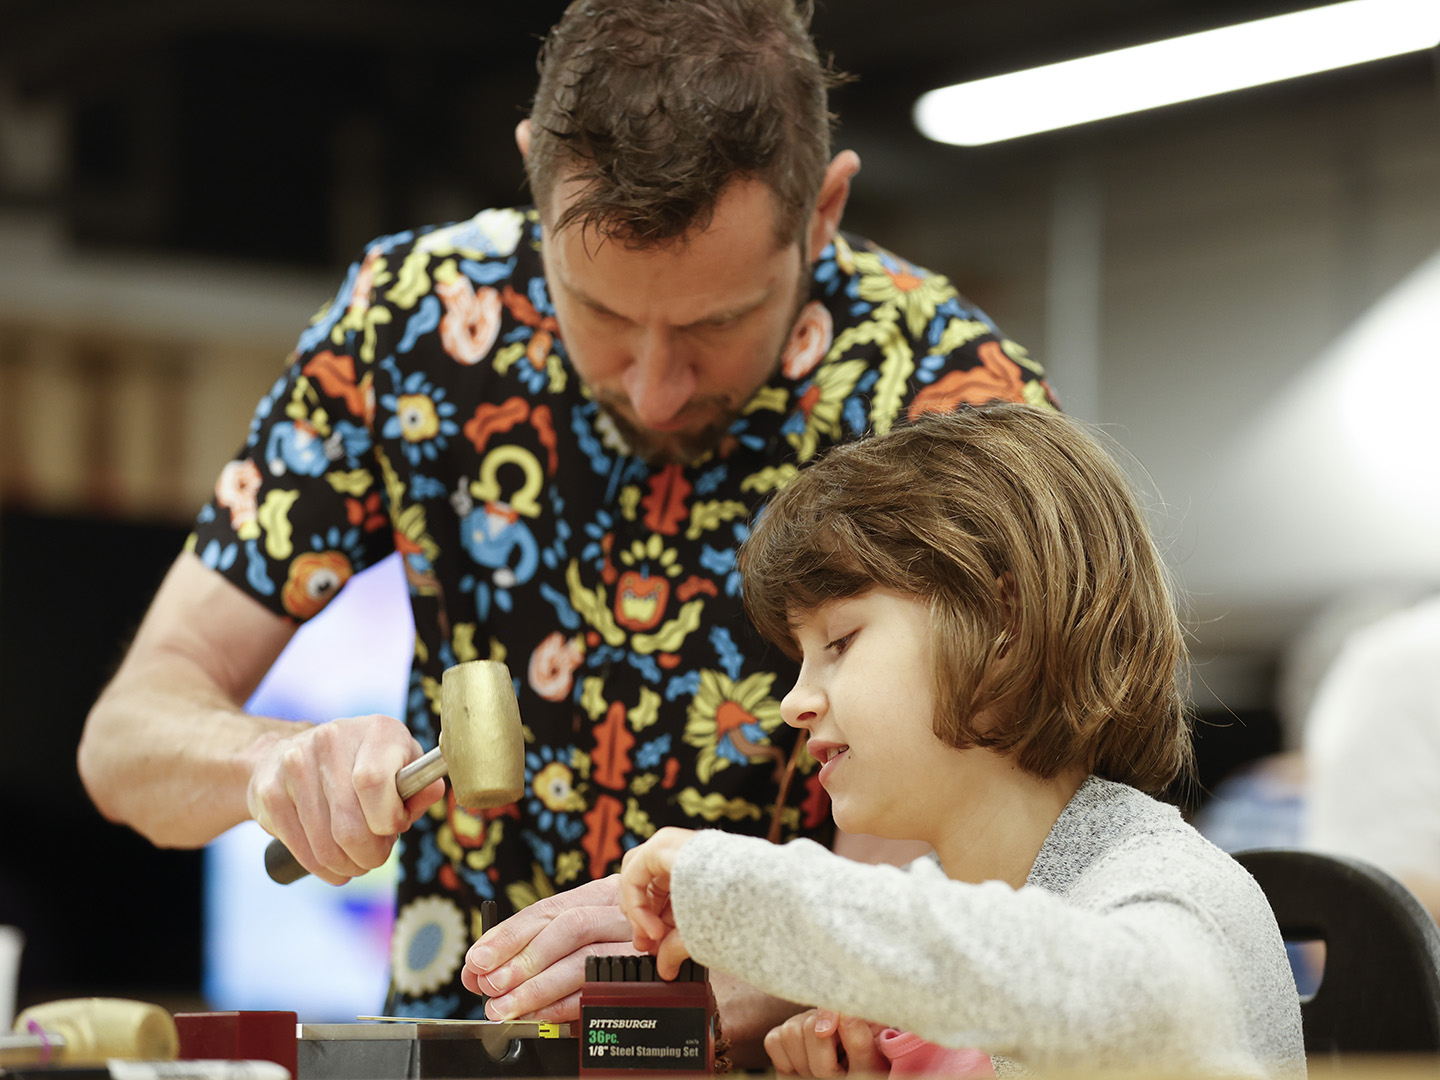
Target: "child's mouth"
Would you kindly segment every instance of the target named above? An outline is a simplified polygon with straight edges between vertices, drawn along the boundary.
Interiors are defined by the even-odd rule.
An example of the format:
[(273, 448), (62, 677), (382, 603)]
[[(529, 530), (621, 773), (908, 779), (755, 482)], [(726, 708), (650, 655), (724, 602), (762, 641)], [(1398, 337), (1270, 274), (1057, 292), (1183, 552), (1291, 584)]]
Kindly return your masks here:
[(833, 773), (838, 764), (848, 755), (848, 746), (835, 746), (825, 750), (821, 756), (822, 766), (818, 776), (820, 783), (824, 785), (829, 775)]

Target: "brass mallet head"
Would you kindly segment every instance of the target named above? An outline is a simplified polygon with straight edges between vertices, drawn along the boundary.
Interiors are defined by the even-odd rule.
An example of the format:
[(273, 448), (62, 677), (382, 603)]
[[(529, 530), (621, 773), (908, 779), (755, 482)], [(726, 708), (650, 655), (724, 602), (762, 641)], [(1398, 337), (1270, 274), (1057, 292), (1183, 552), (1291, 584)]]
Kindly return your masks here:
[(502, 662), (479, 660), (461, 663), (446, 670), (442, 675), (440, 749), (457, 802), (469, 810), (513, 804), (524, 792), (524, 738), (518, 707), (509, 670)]

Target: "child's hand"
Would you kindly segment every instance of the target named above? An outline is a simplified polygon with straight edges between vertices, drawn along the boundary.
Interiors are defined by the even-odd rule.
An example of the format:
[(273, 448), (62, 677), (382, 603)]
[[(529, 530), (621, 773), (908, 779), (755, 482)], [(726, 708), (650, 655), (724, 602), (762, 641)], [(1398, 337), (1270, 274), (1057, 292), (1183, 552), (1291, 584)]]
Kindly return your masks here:
[(689, 953), (676, 927), (670, 904), (670, 874), (679, 851), (694, 834), (692, 830), (664, 826), (649, 839), (627, 852), (622, 860), (619, 901), (621, 909), (634, 929), (633, 943), (637, 949), (656, 954), (656, 967), (662, 978), (673, 978)]
[[(842, 1075), (847, 1072), (887, 1074), (890, 1066), (877, 1046), (877, 1037), (885, 1026), (821, 1009), (813, 1009), (797, 1014), (771, 1030), (764, 1039), (764, 1047), (777, 1073), (819, 1077)], [(843, 1049), (844, 1061), (839, 1055)]]

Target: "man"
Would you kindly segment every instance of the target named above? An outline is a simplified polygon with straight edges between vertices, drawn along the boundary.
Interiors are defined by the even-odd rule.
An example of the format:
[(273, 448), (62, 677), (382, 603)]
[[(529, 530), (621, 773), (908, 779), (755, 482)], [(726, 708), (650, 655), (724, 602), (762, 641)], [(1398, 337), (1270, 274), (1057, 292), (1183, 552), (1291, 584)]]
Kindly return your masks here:
[[(478, 903), (493, 897), (505, 913), (568, 889), (508, 924), (472, 960), (471, 988), (494, 994), (489, 1015), (572, 1015), (585, 947), (630, 939), (608, 881), (624, 851), (666, 824), (832, 839), (814, 764), (780, 723), (778, 700), (794, 669), (750, 634), (741, 611), (733, 552), (762, 500), (831, 443), (925, 410), (1002, 397), (1047, 402), (1040, 370), (941, 279), (837, 231), (859, 158), (830, 152), (826, 71), (791, 0), (587, 0), (572, 5), (545, 45), (533, 114), (516, 132), (538, 209), (484, 211), (467, 223), (387, 237), (370, 246), (331, 306), (303, 335), (288, 372), (263, 399), (240, 457), (225, 467), (193, 540), (167, 577), (122, 667), (93, 710), (80, 751), (81, 772), (99, 808), (163, 845), (198, 845), (252, 816), (323, 880), (338, 883), (382, 863), (401, 832), (403, 876), (392, 955), (392, 1012), (478, 1016), (481, 1004), (460, 986), (461, 957), (478, 932)], [(325, 605), (350, 575), (397, 549), (404, 555), (418, 634), (406, 723), (376, 715), (303, 726), (245, 715), (240, 707), (296, 628)], [(392, 777), (438, 737), (438, 684), (445, 667), (476, 656), (508, 662), (527, 729), (526, 794), (517, 805), (475, 816), (450, 804), (438, 782), (402, 806)], [(726, 994), (730, 1035), (745, 1038), (753, 1025)]]

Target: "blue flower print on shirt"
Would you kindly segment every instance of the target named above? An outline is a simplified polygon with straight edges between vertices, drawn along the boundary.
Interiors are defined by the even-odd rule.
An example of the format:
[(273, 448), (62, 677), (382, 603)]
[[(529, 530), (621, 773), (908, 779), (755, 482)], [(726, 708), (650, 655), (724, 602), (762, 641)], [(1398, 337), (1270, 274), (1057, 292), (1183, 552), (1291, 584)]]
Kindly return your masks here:
[(318, 477), (330, 467), (330, 459), (323, 439), (311, 424), (301, 421), (282, 421), (272, 427), (267, 441), (265, 454), (267, 465), (272, 475), (281, 476), (287, 472), (301, 476)]
[(350, 305), (355, 285), (361, 271), (361, 263), (357, 261), (350, 266), (345, 280), (336, 294), (330, 305), (320, 317), (300, 335), (297, 348), (300, 353), (310, 352), (324, 344), (330, 336), (333, 329)]
[(536, 277), (530, 280), (527, 290), (528, 298), (532, 305), (541, 316), (553, 316), (555, 312), (553, 304), (549, 298), (547, 284), (544, 278)]
[(437, 744), (437, 735), (430, 701), (425, 691), (422, 675), (419, 670), (411, 668), (406, 697), (406, 713), (408, 725), (416, 739), (427, 752)]
[(707, 544), (702, 546), (699, 561), (701, 566), (715, 576), (724, 578), (724, 587), (727, 595), (736, 596), (741, 592), (741, 576), (738, 568), (737, 555), (738, 547), (749, 537), (750, 527), (745, 521), (732, 525), (732, 534), (735, 539), (735, 546), (727, 548), (714, 548)]
[(310, 538), (310, 546), (313, 551), (321, 551), (338, 550), (344, 553), (355, 570), (363, 569), (367, 563), (362, 531), (357, 526), (344, 529), (333, 525), (324, 535), (312, 534)]
[[(343, 455), (348, 467), (358, 467), (360, 458), (369, 452), (371, 444), (370, 434), (365, 427), (344, 419), (335, 421), (333, 433), (327, 442), (333, 444), (334, 449), (339, 450), (337, 457)], [(327, 456), (331, 456), (334, 450), (327, 445)]]
[[(527, 355), (511, 366), (510, 372), (518, 378), (527, 391), (533, 394), (539, 394), (546, 390), (549, 384), (549, 375), (546, 364), (538, 367), (531, 363)], [(514, 329), (504, 336), (503, 341), (508, 344), (519, 342), (529, 343), (533, 339), (536, 332), (535, 328), (527, 325), (522, 325)]]
[(669, 751), (672, 743), (672, 736), (668, 733), (643, 744), (635, 751), (634, 762), (637, 768), (648, 769), (655, 769), (660, 767)]
[(585, 801), (575, 787), (575, 775), (571, 765), (575, 753), (573, 745), (559, 749), (549, 746), (542, 746), (525, 754), (526, 788), (532, 793), (525, 808), (540, 830), (554, 830), (565, 842), (574, 842), (585, 832), (584, 822), (574, 814), (585, 809)]
[(423, 459), (434, 460), (450, 438), (458, 433), (460, 427), (452, 418), (457, 410), (454, 404), (446, 400), (446, 391), (429, 383), (422, 372), (412, 372), (402, 382), (398, 393), (381, 395), (381, 405), (391, 412), (382, 429), (383, 437), (402, 439), (403, 451), (412, 465), (419, 465)]
[[(539, 547), (529, 527), (519, 513), (502, 503), (486, 502), (472, 508), (461, 520), (460, 529), (461, 542), (471, 559), (492, 571), (491, 580), (497, 587), (504, 589), (528, 583), (534, 575), (539, 565)], [(515, 565), (511, 565), (512, 557), (516, 558)]]
[(457, 872), (471, 887), (479, 899), (494, 899), (496, 894), (494, 884), (490, 878), (488, 871), (481, 871), (469, 869), (463, 866), (456, 867)]
[(585, 524), (583, 528), (588, 541), (581, 550), (581, 558), (599, 566), (605, 559), (604, 538), (614, 527), (614, 519), (611, 514), (604, 510), (598, 510), (594, 520)]
[(513, 258), (502, 262), (477, 262), (469, 259), (461, 260), (460, 269), (474, 284), (486, 285), (505, 280), (512, 275), (515, 260)]
[(823, 288), (824, 294), (828, 296), (834, 295), (842, 280), (837, 261), (834, 244), (826, 245), (819, 258), (814, 269), (813, 276), (814, 281)]
[(264, 423), (269, 417), (278, 398), (286, 392), (287, 382), (283, 375), (260, 400), (250, 423), (245, 445), (252, 448), (258, 442), (260, 432)]
[(202, 564), (209, 568), (222, 571), (227, 570), (234, 563), (240, 547), (234, 543), (222, 546), (217, 540), (211, 539), (199, 554)]
[(262, 554), (256, 540), (252, 539), (245, 542), (245, 548), (247, 560), (246, 580), (259, 595), (270, 596), (275, 595), (276, 585), (269, 575), (267, 561)]

